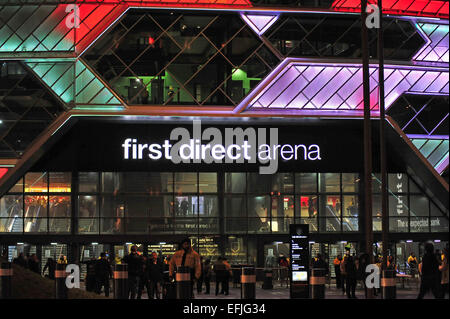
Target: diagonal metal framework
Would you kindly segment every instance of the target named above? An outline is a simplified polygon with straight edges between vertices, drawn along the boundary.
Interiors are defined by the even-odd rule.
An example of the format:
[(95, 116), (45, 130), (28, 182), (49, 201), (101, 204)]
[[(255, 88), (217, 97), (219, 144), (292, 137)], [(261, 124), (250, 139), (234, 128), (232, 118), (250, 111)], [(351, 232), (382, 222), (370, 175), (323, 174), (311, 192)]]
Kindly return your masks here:
[(449, 63), (449, 24), (418, 23), (417, 22), (416, 26), (422, 33), (427, 42), (424, 46), (413, 58), (414, 61), (432, 62), (438, 62)]

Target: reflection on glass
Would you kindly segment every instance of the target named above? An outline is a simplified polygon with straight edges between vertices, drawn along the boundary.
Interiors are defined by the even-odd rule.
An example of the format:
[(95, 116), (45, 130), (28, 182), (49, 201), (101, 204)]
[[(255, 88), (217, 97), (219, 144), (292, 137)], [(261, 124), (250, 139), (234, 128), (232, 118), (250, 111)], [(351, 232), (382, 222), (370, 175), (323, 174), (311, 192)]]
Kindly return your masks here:
[[(183, 216), (190, 216), (197, 215), (199, 210), (199, 197), (195, 196), (175, 196), (174, 203), (174, 209), (175, 215), (176, 217)], [(201, 201), (203, 204), (204, 197), (201, 197)]]
[(48, 191), (47, 178), (47, 173), (37, 172), (30, 172), (25, 175), (25, 192), (46, 192)]
[(413, 216), (429, 216), (429, 204), (428, 199), (426, 196), (416, 195), (410, 195), (410, 215)]
[(296, 186), (296, 193), (313, 193), (317, 192), (317, 173), (297, 173), (295, 174)]
[(49, 224), (49, 232), (54, 233), (70, 233), (71, 227), (71, 220), (68, 218), (50, 218), (48, 222)]
[(313, 218), (317, 217), (318, 213), (318, 196), (316, 195), (307, 195), (305, 196), (297, 196), (297, 210), (300, 209), (300, 212), (296, 213), (298, 217), (307, 218)]
[(272, 190), (273, 192), (277, 192), (285, 194), (293, 194), (294, 192), (294, 174), (290, 173), (277, 173), (272, 176)]
[(47, 218), (25, 218), (24, 221), (24, 231), (27, 233), (34, 233), (47, 232)]
[(343, 173), (342, 176), (342, 191), (345, 192), (358, 192), (359, 184), (360, 179), (358, 174), (350, 173)]
[(246, 173), (225, 173), (225, 192), (230, 193), (245, 193), (246, 189)]
[(78, 199), (78, 216), (81, 218), (98, 217), (97, 202), (97, 196), (86, 195), (84, 196), (79, 196)]
[(23, 215), (23, 199), (22, 195), (4, 195), (4, 196), (0, 198), (0, 218), (5, 218), (22, 217)]
[(270, 196), (252, 196), (248, 198), (248, 207), (249, 227), (250, 227), (249, 231), (263, 231), (267, 232), (270, 228), (269, 212), (270, 206)]
[(427, 217), (415, 217), (411, 216), (410, 221), (410, 232), (429, 232), (429, 218)]
[(29, 196), (25, 196), (25, 217), (39, 217), (39, 218), (43, 217), (47, 217), (47, 207), (48, 197), (46, 196), (35, 196), (27, 195)]
[(408, 232), (408, 218), (399, 217), (395, 218), (391, 217), (389, 220), (389, 231), (392, 232)]
[(18, 182), (9, 190), (10, 193), (17, 192), (21, 193), (25, 190), (23, 188), (24, 186), (24, 182), (23, 178), (20, 178)]
[(202, 193), (216, 193), (217, 191), (217, 173), (199, 173), (199, 192)]
[(49, 205), (49, 217), (53, 218), (54, 217), (70, 217), (71, 215), (71, 197), (69, 196), (50, 196)]
[(266, 194), (270, 193), (271, 189), (272, 176), (268, 174), (262, 175), (258, 173), (248, 173), (247, 176), (248, 189), (247, 190), (248, 193), (262, 193)]
[(175, 192), (176, 194), (189, 193), (196, 193), (197, 191), (197, 173), (175, 173)]
[(395, 174), (388, 174), (388, 187), (390, 192), (397, 193), (406, 193), (408, 190), (408, 178), (407, 174), (402, 173), (399, 173)]
[(78, 233), (94, 234), (99, 232), (99, 219), (95, 218), (80, 218), (78, 221)]
[(348, 232), (357, 231), (359, 230), (359, 223), (358, 218), (347, 217), (343, 217), (342, 220), (342, 227), (344, 232)]
[(340, 191), (340, 174), (338, 173), (320, 173), (319, 176), (319, 188), (320, 192), (335, 192), (339, 193)]
[(246, 199), (245, 197), (233, 196), (226, 196), (224, 199), (224, 213), (226, 217), (245, 217), (247, 216), (246, 203)]
[(79, 175), (79, 192), (97, 192), (98, 190), (98, 173), (96, 172), (80, 172)]
[[(358, 196), (348, 195), (344, 195), (343, 197), (344, 205), (343, 210), (343, 214), (344, 216), (353, 217), (358, 217), (359, 213), (359, 209)], [(374, 196), (374, 201), (376, 198), (376, 196)]]

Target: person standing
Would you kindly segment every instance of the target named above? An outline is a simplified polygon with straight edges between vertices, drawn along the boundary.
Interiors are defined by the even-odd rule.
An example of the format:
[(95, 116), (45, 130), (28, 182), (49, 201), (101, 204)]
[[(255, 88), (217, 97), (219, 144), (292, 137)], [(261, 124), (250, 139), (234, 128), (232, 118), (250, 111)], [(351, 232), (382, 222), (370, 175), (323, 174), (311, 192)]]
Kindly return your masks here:
[(97, 291), (96, 268), (96, 260), (93, 256), (90, 260), (82, 262), (87, 265), (86, 266), (86, 275), (85, 279), (86, 285), (86, 291), (93, 292), (93, 291)]
[(95, 264), (96, 291), (97, 294), (101, 294), (101, 290), (104, 286), (105, 296), (109, 298), (110, 282), (110, 278), (112, 278), (112, 271), (111, 266), (109, 260), (108, 260), (105, 252), (100, 253), (100, 259), (97, 260)]
[(135, 299), (137, 294), (137, 290), (139, 285), (139, 276), (142, 269), (142, 260), (141, 256), (137, 253), (137, 246), (133, 245), (130, 250), (130, 254), (126, 255), (123, 259), (124, 263), (128, 264), (128, 287), (130, 299)]
[(161, 286), (163, 279), (164, 265), (158, 257), (156, 253), (157, 252), (153, 252), (151, 258), (149, 258), (148, 270), (149, 274), (150, 286), (150, 294), (149, 299), (153, 299), (156, 295), (156, 299), (161, 299)]
[(223, 258), (219, 256), (213, 267), (213, 270), (215, 274), (216, 280), (215, 295), (217, 296), (219, 293), (219, 286), (221, 286), (221, 294), (224, 293), (224, 283), (226, 275), (226, 267), (224, 263), (223, 262)]
[(439, 267), (439, 269), (441, 273), (441, 295), (444, 299), (449, 292), (449, 273), (448, 254), (448, 250), (447, 248), (443, 250), (443, 256), (441, 264)]
[(333, 263), (335, 271), (336, 279), (336, 287), (337, 289), (341, 288), (342, 283), (341, 280), (341, 274), (340, 265), (342, 261), (342, 257), (340, 254), (334, 259)]
[(46, 270), (48, 269), (48, 278), (52, 280), (56, 279), (55, 278), (56, 263), (53, 258), (48, 258), (43, 270), (42, 273), (44, 275)]
[(197, 293), (201, 295), (203, 283), (204, 280), (203, 275), (203, 267), (204, 265), (203, 260), (203, 256), (200, 256), (200, 261), (201, 273), (199, 279), (198, 277), (197, 286)]
[(355, 261), (354, 256), (347, 255), (349, 256), (346, 257), (345, 266), (346, 286), (346, 290), (347, 298), (352, 299), (356, 299), (355, 290), (356, 290), (357, 276), (357, 270)]
[(435, 255), (433, 251), (435, 247), (430, 243), (425, 244), (425, 254), (422, 259), (422, 261), (419, 265), (419, 273), (421, 276), (421, 282), (419, 294), (417, 299), (423, 299), (426, 293), (431, 290), (435, 298), (440, 298), (440, 286), (439, 275), (440, 277), (439, 268), (439, 262)]
[(231, 266), (228, 262), (227, 258), (225, 257), (223, 257), (223, 263), (225, 266), (226, 270), (224, 280), (222, 285), (224, 294), (227, 295), (229, 294), (229, 284), (230, 278), (232, 274)]
[(170, 260), (169, 267), (169, 277), (172, 279), (176, 271), (177, 267), (184, 266), (189, 268), (191, 276), (191, 297), (194, 298), (194, 294), (193, 291), (194, 287), (194, 283), (196, 279), (198, 280), (201, 274), (200, 255), (192, 249), (190, 239), (186, 237), (180, 244), (180, 249), (174, 253)]
[(410, 275), (414, 278), (417, 272), (418, 262), (418, 261), (414, 253), (415, 252), (411, 252), (409, 257), (408, 258), (407, 262), (410, 270)]
[(38, 274), (40, 274), (39, 264), (39, 260), (36, 254), (32, 254), (28, 259), (28, 268), (32, 271)]
[(139, 283), (138, 288), (137, 299), (141, 299), (143, 290), (147, 289), (148, 300), (149, 298), (150, 300), (150, 283), (148, 267), (150, 266), (150, 259), (143, 255), (142, 260), (142, 267), (139, 272)]
[(205, 285), (205, 294), (210, 294), (210, 282), (212, 270), (211, 266), (210, 259), (206, 259), (203, 266), (203, 278)]

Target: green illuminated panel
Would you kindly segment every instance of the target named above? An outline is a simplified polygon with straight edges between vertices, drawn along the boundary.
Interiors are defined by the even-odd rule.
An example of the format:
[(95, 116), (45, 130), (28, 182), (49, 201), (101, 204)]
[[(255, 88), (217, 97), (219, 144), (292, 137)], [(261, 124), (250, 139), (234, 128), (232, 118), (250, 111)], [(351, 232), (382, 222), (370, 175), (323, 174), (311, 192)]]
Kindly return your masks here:
[(436, 166), (444, 156), (449, 153), (449, 141), (447, 140), (443, 140), (440, 142), (442, 142), (431, 154), (428, 158), (429, 162), (434, 166)]

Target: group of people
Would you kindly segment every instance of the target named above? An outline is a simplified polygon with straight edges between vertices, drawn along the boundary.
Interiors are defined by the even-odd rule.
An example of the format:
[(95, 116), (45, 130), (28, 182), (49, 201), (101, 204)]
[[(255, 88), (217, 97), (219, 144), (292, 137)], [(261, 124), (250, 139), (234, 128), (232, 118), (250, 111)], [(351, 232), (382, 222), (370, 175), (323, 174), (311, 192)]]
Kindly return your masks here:
[[(18, 265), (24, 268), (26, 268), (38, 274), (41, 274), (40, 267), (41, 269), (40, 261), (36, 254), (26, 255), (24, 253), (20, 253), (17, 257), (13, 259), (13, 263)], [(52, 258), (48, 258), (46, 263), (42, 271), (42, 275), (43, 275), (51, 279), (55, 279), (56, 264), (67, 264), (67, 258), (65, 255), (61, 255), (56, 261)], [(46, 270), (48, 272), (46, 275)]]

